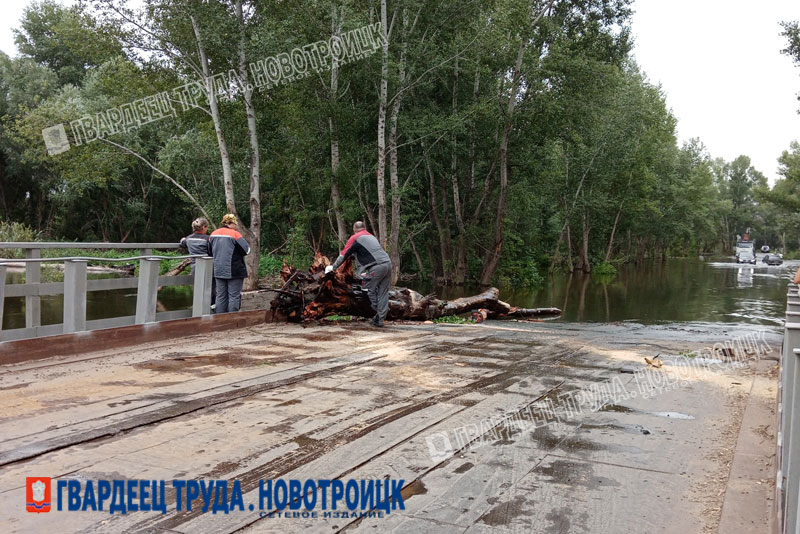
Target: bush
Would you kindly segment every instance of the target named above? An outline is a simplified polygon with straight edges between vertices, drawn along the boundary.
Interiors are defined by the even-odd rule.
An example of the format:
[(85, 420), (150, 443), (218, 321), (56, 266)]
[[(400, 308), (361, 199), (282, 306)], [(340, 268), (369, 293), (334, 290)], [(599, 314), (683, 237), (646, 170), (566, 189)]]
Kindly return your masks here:
[[(40, 239), (39, 233), (22, 223), (0, 220), (0, 242), (31, 242)], [(0, 249), (0, 257), (9, 258), (22, 258), (25, 252), (21, 249)]]
[(258, 267), (258, 273), (259, 277), (273, 276), (278, 274), (282, 268), (283, 262), (281, 258), (268, 253), (260, 256)]
[(603, 262), (597, 266), (593, 270), (593, 274), (601, 276), (613, 276), (617, 274), (617, 270), (611, 263), (607, 262)]

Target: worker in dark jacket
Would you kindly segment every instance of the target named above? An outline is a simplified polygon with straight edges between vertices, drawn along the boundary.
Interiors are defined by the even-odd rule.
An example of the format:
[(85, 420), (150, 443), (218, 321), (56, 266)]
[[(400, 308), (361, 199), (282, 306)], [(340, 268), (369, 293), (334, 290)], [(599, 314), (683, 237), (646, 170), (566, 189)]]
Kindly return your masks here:
[[(191, 255), (211, 256), (208, 245), (209, 241), (208, 229), (209, 225), (207, 219), (201, 217), (196, 219), (192, 223), (192, 227), (193, 233), (181, 239), (180, 243), (180, 247), (186, 250)], [(212, 276), (211, 301), (212, 309), (215, 304), (215, 283)], [(193, 257), (191, 261), (192, 274), (193, 280), (195, 275), (195, 265), (196, 261)]]
[(241, 292), (244, 280), (248, 274), (244, 259), (246, 255), (250, 253), (250, 247), (239, 231), (236, 217), (232, 214), (227, 214), (223, 216), (220, 228), (214, 231), (209, 238), (209, 250), (214, 260), (214, 276), (216, 284), (216, 313), (236, 312), (240, 309), (241, 301)]
[(378, 240), (367, 231), (363, 222), (357, 221), (353, 226), (353, 234), (333, 265), (326, 267), (325, 272), (326, 274), (335, 270), (349, 257), (354, 254), (360, 267), (358, 278), (362, 280), (367, 290), (372, 307), (377, 312), (370, 324), (374, 326), (384, 326), (384, 321), (388, 312), (388, 294), (392, 273), (392, 266), (389, 256), (382, 248)]

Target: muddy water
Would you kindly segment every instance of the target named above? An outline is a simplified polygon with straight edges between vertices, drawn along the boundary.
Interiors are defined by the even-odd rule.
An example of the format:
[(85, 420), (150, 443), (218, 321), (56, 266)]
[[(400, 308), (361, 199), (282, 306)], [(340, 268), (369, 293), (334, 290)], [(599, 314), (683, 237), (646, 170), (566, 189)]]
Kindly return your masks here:
[[(761, 256), (755, 266), (737, 265), (727, 258), (704, 260), (669, 259), (666, 263), (656, 262), (640, 266), (623, 266), (614, 277), (577, 274), (572, 275), (558, 274), (548, 277), (544, 286), (538, 289), (501, 287), (501, 298), (519, 307), (560, 307), (565, 314), (558, 320), (571, 322), (582, 321), (598, 322), (635, 321), (647, 324), (667, 322), (738, 322), (776, 326), (781, 324), (785, 309), (786, 286), (800, 265), (800, 261), (789, 261), (778, 267), (769, 267), (761, 263)], [(88, 320), (135, 314), (136, 289), (90, 292), (87, 301)], [(166, 287), (159, 292), (159, 312), (190, 308), (192, 295), (190, 287)], [(24, 327), (24, 298), (8, 298), (5, 304), (3, 329)], [(434, 292), (441, 297), (450, 299), (479, 292), (479, 288), (434, 287), (424, 283), (411, 283), (410, 287), (424, 294)], [(50, 324), (62, 322), (62, 297), (42, 297), (42, 324)], [(22, 282), (22, 274), (9, 272), (10, 283)], [(90, 274), (91, 278), (111, 275)]]
[[(564, 311), (561, 321), (587, 321), (596, 322), (633, 321), (649, 324), (668, 322), (725, 322), (759, 324), (776, 326), (782, 323), (786, 301), (786, 286), (800, 265), (800, 261), (787, 261), (781, 266), (769, 267), (762, 263), (760, 254), (756, 265), (737, 265), (728, 258), (705, 260), (670, 259), (665, 263), (657, 262), (639, 266), (623, 266), (614, 277), (576, 274), (572, 275), (557, 274), (548, 278), (542, 288), (533, 290), (524, 288), (501, 288), (501, 299), (520, 307), (556, 306)], [(422, 293), (433, 292), (450, 299), (479, 291), (474, 288), (438, 288), (423, 284), (411, 285)]]

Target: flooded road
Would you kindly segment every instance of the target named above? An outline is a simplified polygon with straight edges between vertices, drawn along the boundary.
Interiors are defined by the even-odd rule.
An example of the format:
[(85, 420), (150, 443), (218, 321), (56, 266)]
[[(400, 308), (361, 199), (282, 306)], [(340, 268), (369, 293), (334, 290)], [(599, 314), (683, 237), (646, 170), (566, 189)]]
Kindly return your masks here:
[[(671, 322), (716, 322), (756, 324), (776, 327), (781, 325), (786, 303), (786, 286), (800, 265), (800, 261), (787, 261), (783, 265), (771, 267), (763, 264), (760, 256), (756, 265), (737, 265), (730, 257), (707, 260), (670, 259), (666, 263), (656, 262), (643, 265), (629, 265), (620, 267), (616, 276), (554, 274), (541, 289), (513, 288), (501, 288), (501, 299), (519, 307), (544, 307), (555, 306), (562, 309), (563, 316), (556, 320), (571, 322), (603, 322), (632, 321), (648, 324)], [(413, 288), (424, 293), (432, 290), (447, 299), (474, 293), (473, 288), (436, 288), (420, 285)]]

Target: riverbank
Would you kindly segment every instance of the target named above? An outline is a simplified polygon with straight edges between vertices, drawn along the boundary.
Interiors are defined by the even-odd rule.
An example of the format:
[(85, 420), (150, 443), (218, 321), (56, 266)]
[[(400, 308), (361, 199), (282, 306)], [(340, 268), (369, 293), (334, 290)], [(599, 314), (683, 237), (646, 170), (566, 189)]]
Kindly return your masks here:
[[(719, 532), (725, 513), (737, 511), (730, 491), (740, 431), (755, 400), (774, 407), (776, 361), (781, 337), (755, 326), (528, 323), (491, 321), (477, 326), (395, 325), (373, 330), (360, 322), (327, 326), (272, 324), (113, 351), (0, 366), (1, 432), (0, 508), (8, 513), (7, 532), (166, 529), (177, 532), (337, 532), (346, 528), (358, 531), (471, 532)], [(220, 479), (241, 481), (245, 505), (258, 502), (258, 479), (279, 478), (404, 479), (404, 507), (380, 518), (262, 518), (248, 511), (214, 515), (199, 508), (177, 513), (172, 495), (168, 513), (53, 512), (39, 515), (23, 513), (25, 475), (66, 479)], [(774, 420), (760, 421), (747, 457), (759, 475), (736, 478), (736, 490), (748, 495), (761, 514), (748, 532), (766, 532), (773, 487)], [(713, 351), (714, 343), (761, 339), (759, 361), (750, 353), (741, 362), (720, 360)]]

